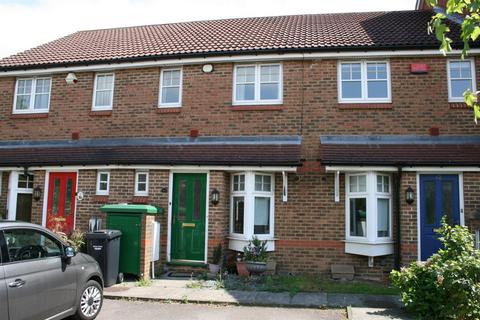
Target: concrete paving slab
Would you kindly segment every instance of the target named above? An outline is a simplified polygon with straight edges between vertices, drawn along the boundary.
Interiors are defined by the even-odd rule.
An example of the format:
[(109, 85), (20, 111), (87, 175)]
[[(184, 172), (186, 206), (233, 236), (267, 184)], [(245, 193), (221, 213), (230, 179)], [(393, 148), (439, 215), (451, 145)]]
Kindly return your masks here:
[(396, 309), (374, 308), (352, 308), (352, 319), (348, 320), (413, 320), (413, 317), (405, 313), (405, 311), (401, 309)]

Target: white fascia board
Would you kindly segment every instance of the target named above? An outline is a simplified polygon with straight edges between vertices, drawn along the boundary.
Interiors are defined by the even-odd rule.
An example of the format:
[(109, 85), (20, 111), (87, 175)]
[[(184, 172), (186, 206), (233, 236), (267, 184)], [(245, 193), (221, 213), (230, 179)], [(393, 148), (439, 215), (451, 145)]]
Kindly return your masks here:
[[(297, 167), (293, 166), (289, 167), (281, 166), (278, 167), (274, 166), (204, 166), (200, 165), (196, 166), (189, 165), (191, 166), (147, 165), (87, 165), (83, 166), (32, 166), (27, 168), (32, 171), (39, 170), (57, 171), (76, 170), (107, 170), (122, 169), (145, 170), (168, 170), (183, 171), (181, 170), (190, 171), (200, 170), (209, 171), (209, 170), (216, 171), (230, 171), (234, 172), (239, 171), (251, 171), (274, 172), (297, 172)], [(19, 166), (17, 167), (5, 167), (0, 170), (4, 171), (8, 171), (23, 170), (24, 166)]]
[[(437, 173), (460, 172), (480, 172), (480, 167), (464, 167), (456, 166), (458, 167), (440, 166), (401, 166), (402, 171), (409, 172), (433, 172)], [(370, 171), (393, 172), (397, 172), (399, 168), (392, 166), (326, 166), (326, 172), (334, 172), (338, 171), (343, 172), (361, 172)]]
[(326, 171), (329, 172), (358, 172), (373, 171), (392, 172), (396, 172), (397, 168), (393, 166), (340, 166), (330, 166), (326, 165)]
[[(296, 53), (276, 54), (252, 54), (225, 56), (201, 57), (196, 58), (174, 59), (167, 59), (138, 62), (132, 62), (84, 65), (65, 67), (59, 67), (40, 69), (32, 69), (5, 71), (0, 72), (0, 77), (13, 76), (26, 76), (61, 73), (76, 72), (93, 72), (112, 71), (120, 69), (142, 68), (167, 66), (170, 67), (210, 63), (218, 63), (231, 62), (235, 63), (250, 62), (276, 61), (295, 60), (334, 59), (367, 58), (413, 57), (432, 56), (443, 56), (442, 51), (435, 49), (427, 50), (394, 50), (372, 51), (343, 51), (321, 52)], [(445, 55), (450, 56), (457, 56), (461, 55), (461, 50), (453, 50)], [(480, 53), (480, 49), (471, 49), (468, 53), (472, 56)]]

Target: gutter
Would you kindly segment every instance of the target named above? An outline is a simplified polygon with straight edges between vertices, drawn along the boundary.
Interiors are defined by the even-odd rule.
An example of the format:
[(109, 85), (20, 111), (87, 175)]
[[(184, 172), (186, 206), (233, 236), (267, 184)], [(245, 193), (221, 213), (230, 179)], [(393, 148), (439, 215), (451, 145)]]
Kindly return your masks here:
[(401, 199), (401, 191), (402, 171), (402, 167), (398, 165), (397, 169), (396, 188), (396, 226), (396, 244), (394, 254), (394, 267), (396, 270), (400, 270), (401, 262)]

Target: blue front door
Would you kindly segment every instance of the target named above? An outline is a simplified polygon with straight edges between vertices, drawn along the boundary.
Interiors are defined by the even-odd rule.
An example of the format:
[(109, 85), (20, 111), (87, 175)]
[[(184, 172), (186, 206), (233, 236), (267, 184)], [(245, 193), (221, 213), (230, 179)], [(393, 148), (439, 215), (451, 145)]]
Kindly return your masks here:
[(441, 245), (438, 239), (438, 235), (434, 230), (440, 227), (442, 217), (446, 214), (449, 224), (460, 224), (459, 184), (459, 180), (458, 175), (446, 174), (448, 175), (420, 175), (420, 214), (421, 260), (427, 260), (433, 254), (437, 252)]

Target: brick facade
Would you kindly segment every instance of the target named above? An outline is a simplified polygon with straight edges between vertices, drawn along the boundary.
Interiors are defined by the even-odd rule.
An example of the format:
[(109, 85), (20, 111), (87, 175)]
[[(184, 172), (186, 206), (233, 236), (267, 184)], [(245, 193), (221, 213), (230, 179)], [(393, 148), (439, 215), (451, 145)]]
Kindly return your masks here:
[[(345, 198), (344, 175), (341, 175), (340, 202), (334, 202), (334, 175), (326, 172), (319, 162), (320, 152), (319, 135), (348, 134), (369, 135), (384, 134), (427, 135), (431, 126), (438, 126), (442, 135), (462, 135), (477, 134), (478, 130), (471, 118), (470, 111), (461, 105), (448, 103), (446, 59), (439, 57), (389, 58), (391, 71), (392, 103), (379, 105), (347, 105), (338, 103), (337, 80), (337, 60), (283, 61), (283, 105), (273, 107), (232, 107), (232, 85), (233, 63), (215, 64), (213, 73), (202, 73), (200, 64), (183, 66), (183, 88), (182, 107), (165, 111), (157, 108), (160, 68), (131, 69), (115, 71), (115, 88), (112, 112), (91, 112), (94, 72), (77, 72), (78, 84), (68, 85), (64, 82), (65, 74), (53, 74), (50, 110), (47, 117), (31, 118), (12, 116), (12, 108), (15, 77), (0, 77), (0, 135), (2, 140), (69, 140), (74, 132), (80, 133), (80, 139), (116, 137), (158, 137), (187, 136), (191, 129), (199, 129), (200, 135), (211, 136), (260, 135), (301, 135), (304, 164), (296, 174), (289, 174), (289, 191), (287, 204), (281, 201), (281, 174), (276, 174), (275, 207), (275, 227), (276, 249), (273, 254), (280, 272), (298, 272), (321, 273), (328, 272), (331, 263), (354, 264), (358, 275), (368, 278), (384, 278), (393, 267), (393, 255), (375, 258), (375, 268), (368, 268), (366, 257), (344, 254), (345, 222)], [(165, 215), (157, 217), (162, 224), (160, 268), (166, 260), (169, 170), (150, 170), (149, 199), (141, 199), (133, 197), (135, 169), (111, 169), (109, 196), (95, 196), (97, 170), (80, 169), (78, 176), (78, 190), (85, 194), (84, 200), (77, 201), (76, 216), (76, 228), (87, 230), (89, 217), (102, 215), (98, 210), (104, 203), (143, 202), (166, 208)], [(220, 243), (228, 245), (230, 198), (230, 173), (223, 171), (211, 171), (209, 184), (220, 191), (220, 203), (215, 206), (209, 203), (208, 230), (208, 257), (212, 256), (213, 247)], [(417, 259), (417, 223), (416, 202), (410, 206), (401, 198), (402, 221), (401, 226), (402, 249), (401, 258), (403, 263)], [(465, 222), (473, 228), (480, 228), (478, 209), (480, 175), (476, 173), (464, 173)], [(416, 191), (416, 173), (403, 172), (400, 196), (408, 185)], [(32, 222), (42, 223), (43, 197), (39, 202), (33, 202)], [(410, 64), (415, 62), (426, 63), (429, 68), (428, 74), (416, 75), (410, 73)], [(4, 173), (0, 201), (0, 208), (5, 207), (8, 175)], [(35, 171), (35, 185), (44, 189), (45, 171)], [(477, 60), (477, 78), (480, 73)]]

